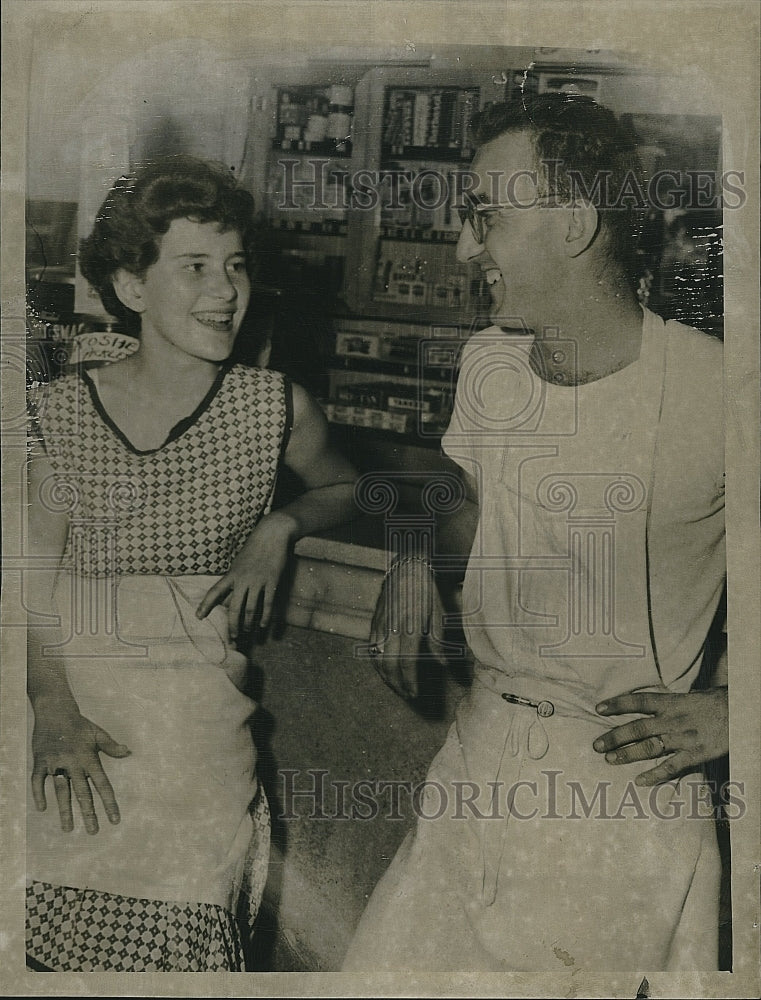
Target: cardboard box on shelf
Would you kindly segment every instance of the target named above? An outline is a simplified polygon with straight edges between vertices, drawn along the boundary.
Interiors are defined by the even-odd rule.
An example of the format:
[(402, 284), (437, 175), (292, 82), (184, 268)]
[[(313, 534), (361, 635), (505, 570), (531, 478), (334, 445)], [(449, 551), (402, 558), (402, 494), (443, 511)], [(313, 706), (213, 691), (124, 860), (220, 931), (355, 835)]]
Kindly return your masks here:
[(341, 356), (367, 358), (381, 358), (381, 338), (377, 335), (350, 331), (337, 333), (335, 353)]

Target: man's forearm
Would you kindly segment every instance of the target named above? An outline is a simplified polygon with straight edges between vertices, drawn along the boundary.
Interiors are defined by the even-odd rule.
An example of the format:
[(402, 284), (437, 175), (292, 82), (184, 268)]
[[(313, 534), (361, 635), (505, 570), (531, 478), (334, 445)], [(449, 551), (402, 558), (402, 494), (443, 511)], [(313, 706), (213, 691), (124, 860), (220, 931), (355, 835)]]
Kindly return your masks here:
[(724, 647), (718, 658), (711, 677), (711, 687), (724, 687), (728, 686), (728, 658), (726, 640), (726, 634), (722, 633), (724, 640)]
[(466, 569), (478, 523), (478, 505), (467, 498), (454, 514), (438, 515), (436, 529), (436, 565), (437, 573), (446, 577), (450, 583), (461, 581)]

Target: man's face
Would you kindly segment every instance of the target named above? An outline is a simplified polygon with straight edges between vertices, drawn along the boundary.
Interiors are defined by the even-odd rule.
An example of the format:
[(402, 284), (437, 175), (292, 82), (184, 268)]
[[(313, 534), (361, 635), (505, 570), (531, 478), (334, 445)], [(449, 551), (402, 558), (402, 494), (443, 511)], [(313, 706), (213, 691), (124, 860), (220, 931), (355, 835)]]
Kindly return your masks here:
[(457, 246), (457, 258), (462, 263), (472, 261), (481, 267), (489, 284), (492, 301), (490, 318), (497, 325), (519, 328), (523, 325), (538, 332), (544, 323), (550, 324), (554, 318), (542, 309), (560, 261), (559, 237), (562, 211), (548, 210), (547, 202), (537, 201), (540, 180), (529, 135), (525, 132), (511, 132), (498, 137), (480, 148), (471, 167), (478, 180), (471, 194), (484, 203), (504, 202), (531, 207), (510, 207), (484, 214), (485, 232), (482, 243), (478, 243), (469, 222), (464, 225)]

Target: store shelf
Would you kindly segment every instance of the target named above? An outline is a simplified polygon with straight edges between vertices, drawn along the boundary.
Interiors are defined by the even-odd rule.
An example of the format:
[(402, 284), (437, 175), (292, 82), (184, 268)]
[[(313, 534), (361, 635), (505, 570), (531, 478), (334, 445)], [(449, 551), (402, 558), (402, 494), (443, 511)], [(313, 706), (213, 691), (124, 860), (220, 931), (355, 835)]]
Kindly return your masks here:
[(268, 229), (274, 233), (290, 233), (305, 237), (346, 236), (348, 226), (347, 221), (331, 220), (316, 222), (290, 221), (283, 219), (275, 219), (268, 222)]
[(455, 308), (429, 305), (416, 306), (405, 303), (399, 303), (377, 299), (370, 302), (369, 308), (374, 311), (362, 314), (406, 322), (428, 323), (432, 326), (439, 325), (457, 325), (469, 330), (476, 330), (489, 325), (486, 309), (476, 312), (475, 307), (467, 306), (459, 310)]
[(428, 230), (420, 228), (384, 225), (380, 227), (379, 238), (385, 242), (395, 242), (452, 245), (456, 245), (460, 236), (460, 230)]
[[(408, 387), (422, 383), (435, 392), (442, 389), (448, 400), (435, 427), (444, 428), (455, 371), (454, 367), (422, 364), (417, 345), (436, 336), (445, 347), (454, 343), (453, 355), (471, 330), (488, 325), (486, 301), (469, 269), (457, 263), (454, 250), (461, 231), (452, 196), (440, 205), (435, 181), (422, 176), (437, 170), (447, 185), (468, 163), (471, 154), (467, 128), (474, 112), (495, 96), (492, 64), (478, 68), (419, 66), (373, 66), (343, 79), (339, 66), (314, 68), (314, 80), (308, 79), (309, 67), (295, 67), (287, 80), (282, 70), (257, 86), (276, 115), (258, 118), (258, 159), (251, 154), (262, 193), (257, 199), (269, 216), (269, 235), (275, 251), (271, 263), (288, 274), (286, 298), (298, 295), (298, 269), (314, 279), (319, 256), (344, 258), (343, 286), (333, 310), (333, 322), (348, 335), (374, 342), (367, 350), (385, 357), (348, 356), (344, 353), (319, 356), (321, 372), (327, 377), (332, 402), (338, 402), (331, 390), (351, 381), (386, 382)], [(427, 454), (438, 452), (441, 429), (396, 431), (382, 426), (367, 426), (372, 414), (356, 412), (357, 426), (336, 421), (331, 425), (346, 438), (359, 435), (353, 447), (370, 455), (383, 444), (395, 451), (418, 447)], [(335, 137), (309, 141), (309, 135), (327, 114), (326, 98), (350, 82), (353, 89), (353, 129), (347, 150), (335, 151)], [(329, 213), (308, 201), (311, 190), (320, 190), (308, 161), (312, 157), (335, 162), (323, 170), (324, 202), (334, 207), (350, 202), (345, 218), (340, 211)], [(401, 114), (402, 132), (389, 132), (389, 101), (396, 98), (417, 104), (417, 120), (409, 133), (406, 108)], [(352, 172), (361, 170), (370, 180), (361, 183), (379, 188), (379, 201), (366, 207), (352, 200)], [(384, 202), (386, 181), (394, 192), (394, 182), (383, 176), (401, 170), (410, 177), (405, 187), (399, 180), (400, 212)], [(296, 218), (277, 208), (286, 190)], [(276, 161), (291, 158), (297, 161), (286, 174)], [(382, 422), (385, 404), (372, 421)], [(407, 427), (417, 426), (418, 416), (412, 416)], [(378, 319), (380, 329), (364, 329)], [(388, 356), (398, 348), (402, 357)]]
[(351, 372), (419, 378), (423, 378), (427, 381), (438, 382), (444, 384), (452, 384), (454, 369), (445, 367), (421, 366), (416, 359), (412, 360), (380, 359), (339, 356), (334, 356), (326, 361), (327, 370), (335, 372)]
[(307, 143), (303, 140), (298, 140), (294, 146), (294, 141), (273, 139), (271, 149), (275, 151), (286, 153), (290, 155), (309, 157), (314, 156), (327, 157), (331, 159), (350, 159), (352, 155), (352, 144), (348, 142), (344, 143), (345, 148), (339, 149), (333, 141), (318, 142), (314, 141)]
[(464, 153), (461, 148), (452, 149), (447, 147), (425, 146), (407, 146), (393, 147), (385, 145), (381, 147), (381, 166), (400, 160), (410, 160), (433, 161), (451, 163), (458, 163), (465, 167), (469, 165), (472, 157), (472, 150)]

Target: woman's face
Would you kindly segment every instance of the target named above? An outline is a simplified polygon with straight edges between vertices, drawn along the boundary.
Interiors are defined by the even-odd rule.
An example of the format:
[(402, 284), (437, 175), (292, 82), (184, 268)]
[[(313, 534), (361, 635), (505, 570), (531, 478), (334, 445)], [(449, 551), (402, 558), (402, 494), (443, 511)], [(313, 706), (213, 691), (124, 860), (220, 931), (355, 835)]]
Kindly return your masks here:
[(173, 220), (167, 232), (159, 241), (159, 257), (139, 283), (141, 326), (141, 340), (145, 343), (158, 340), (163, 348), (170, 347), (186, 355), (211, 362), (223, 362), (230, 354), (249, 301), (250, 285), (240, 233), (231, 230), (221, 231), (217, 223), (200, 223), (183, 218)]

